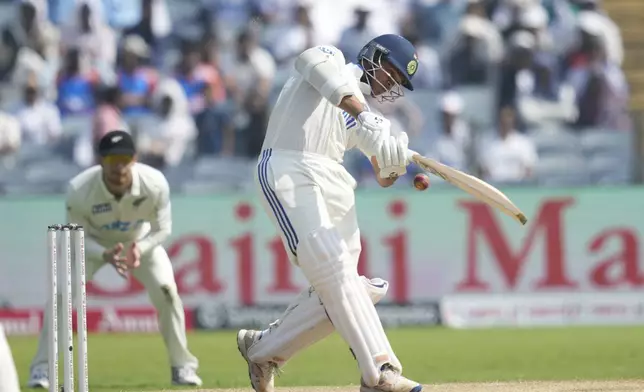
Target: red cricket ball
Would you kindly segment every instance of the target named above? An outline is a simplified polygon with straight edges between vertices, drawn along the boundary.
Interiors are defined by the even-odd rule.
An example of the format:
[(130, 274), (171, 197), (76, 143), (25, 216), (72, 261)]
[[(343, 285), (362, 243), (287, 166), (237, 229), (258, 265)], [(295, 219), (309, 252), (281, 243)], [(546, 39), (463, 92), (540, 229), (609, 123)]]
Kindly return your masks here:
[(430, 180), (428, 176), (424, 174), (420, 173), (414, 177), (413, 184), (416, 189), (422, 191), (426, 190), (429, 186), (430, 184)]

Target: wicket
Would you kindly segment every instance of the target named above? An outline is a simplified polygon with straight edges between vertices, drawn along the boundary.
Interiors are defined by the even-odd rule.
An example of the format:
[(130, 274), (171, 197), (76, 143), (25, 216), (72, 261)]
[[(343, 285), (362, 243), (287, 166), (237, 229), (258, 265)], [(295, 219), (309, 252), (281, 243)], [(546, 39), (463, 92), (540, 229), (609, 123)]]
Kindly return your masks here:
[(76, 300), (76, 310), (78, 355), (77, 353), (79, 387), (77, 392), (88, 392), (87, 332), (86, 311), (87, 307), (85, 269), (85, 248), (83, 227), (76, 224), (57, 224), (48, 226), (49, 278), (49, 293), (51, 300), (49, 304), (49, 311), (51, 315), (49, 329), (50, 331), (48, 357), (50, 385), (49, 392), (58, 392), (58, 268), (57, 233), (62, 233), (61, 247), (64, 254), (64, 290), (62, 290), (62, 301), (64, 305), (61, 315), (66, 322), (66, 328), (62, 330), (62, 340), (64, 344), (64, 381), (60, 391), (69, 392), (74, 392), (73, 324), (73, 311), (72, 270), (74, 277)]

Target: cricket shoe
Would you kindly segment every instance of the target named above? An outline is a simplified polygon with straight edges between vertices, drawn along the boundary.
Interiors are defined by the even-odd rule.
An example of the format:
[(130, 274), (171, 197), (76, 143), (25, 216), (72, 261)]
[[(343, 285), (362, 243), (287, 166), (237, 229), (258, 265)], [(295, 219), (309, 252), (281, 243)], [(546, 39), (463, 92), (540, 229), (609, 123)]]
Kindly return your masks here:
[(245, 330), (243, 329), (238, 332), (237, 339), (237, 345), (240, 353), (246, 361), (248, 365), (248, 372), (252, 388), (257, 392), (274, 392), (274, 375), (277, 370), (277, 367), (275, 363), (271, 362), (264, 364), (259, 364), (251, 361), (248, 355), (248, 351), (253, 344), (261, 338), (261, 332), (253, 330)]
[(195, 367), (190, 366), (184, 366), (180, 367), (172, 367), (171, 371), (172, 375), (172, 385), (195, 386), (201, 386), (202, 382), (201, 378), (197, 375)]
[(385, 364), (381, 369), (380, 379), (378, 385), (371, 387), (365, 385), (363, 380), (361, 378), (361, 383), (360, 392), (422, 392), (422, 385), (406, 378), (401, 375), (399, 371), (395, 370), (391, 365)]
[(30, 376), (27, 385), (30, 388), (39, 388), (48, 389), (50, 384), (48, 374), (48, 369), (47, 365), (41, 366), (36, 365), (30, 369)]

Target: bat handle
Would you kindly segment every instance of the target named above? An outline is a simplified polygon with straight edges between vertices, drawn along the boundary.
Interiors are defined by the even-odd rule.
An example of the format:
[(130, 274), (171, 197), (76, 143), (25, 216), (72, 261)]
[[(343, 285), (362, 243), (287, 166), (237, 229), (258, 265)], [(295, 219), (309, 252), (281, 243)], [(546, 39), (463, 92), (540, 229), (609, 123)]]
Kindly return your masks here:
[(409, 149), (408, 148), (406, 156), (409, 162), (411, 162), (414, 160), (412, 159), (414, 155), (420, 155), (419, 153), (413, 150)]

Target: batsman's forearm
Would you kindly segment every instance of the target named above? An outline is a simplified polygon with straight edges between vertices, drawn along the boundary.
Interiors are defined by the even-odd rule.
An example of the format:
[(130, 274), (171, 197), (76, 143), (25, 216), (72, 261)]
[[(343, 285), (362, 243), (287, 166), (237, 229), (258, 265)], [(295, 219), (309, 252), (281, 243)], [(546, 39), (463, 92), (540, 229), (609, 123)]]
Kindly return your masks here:
[(392, 178), (384, 178), (380, 177), (380, 168), (377, 162), (376, 157), (372, 157), (370, 158), (376, 177), (376, 179), (378, 183), (381, 187), (386, 188), (391, 186), (396, 182), (397, 178), (398, 177)]
[(365, 110), (364, 106), (358, 99), (354, 94), (349, 96), (345, 96), (340, 103), (338, 107), (346, 112), (352, 116), (352, 117), (357, 118), (359, 114)]

